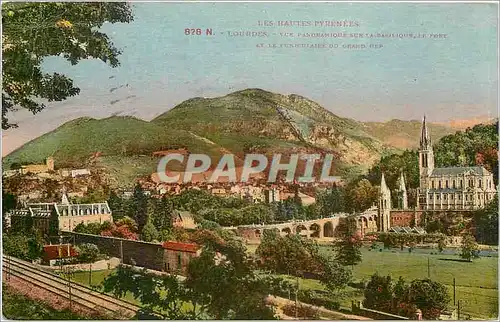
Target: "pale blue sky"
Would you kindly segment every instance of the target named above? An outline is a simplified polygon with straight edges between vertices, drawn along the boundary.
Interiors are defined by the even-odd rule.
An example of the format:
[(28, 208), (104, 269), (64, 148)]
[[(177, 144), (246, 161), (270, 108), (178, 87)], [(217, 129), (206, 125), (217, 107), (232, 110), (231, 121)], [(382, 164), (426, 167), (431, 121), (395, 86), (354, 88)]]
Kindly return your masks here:
[[(22, 112), (15, 117), (22, 125), (34, 124), (34, 118), (48, 120), (46, 124), (36, 130), (22, 126), (15, 131), (18, 137), (34, 137), (33, 131), (44, 132), (71, 118), (85, 115), (99, 117), (115, 114), (128, 114), (149, 119), (169, 109), (186, 99), (197, 96), (218, 96), (249, 87), (256, 87), (285, 94), (296, 93), (314, 100), (338, 115), (361, 120), (420, 119), (425, 112), (431, 121), (443, 121), (481, 116), (497, 116), (497, 6), (493, 4), (479, 4), (336, 3), (134, 3), (135, 22), (128, 24), (105, 25), (103, 29), (123, 52), (120, 58), (121, 66), (114, 69), (99, 61), (84, 61), (73, 67), (59, 58), (49, 59), (45, 65), (47, 71), (55, 70), (65, 72), (82, 90), (80, 96), (55, 105), (34, 117)], [(384, 44), (382, 49), (358, 51), (307, 49), (258, 49), (255, 44), (261, 42), (258, 38), (228, 37), (220, 32), (241, 31), (318, 31), (322, 32), (347, 31), (352, 32), (441, 33), (448, 34), (448, 38), (440, 40), (422, 39), (377, 39), (369, 42)], [(257, 26), (257, 20), (346, 20), (357, 20), (361, 27), (341, 28), (263, 28)], [(367, 43), (367, 40), (299, 39), (285, 40), (279, 37), (262, 38), (262, 43)], [(213, 38), (184, 36), (184, 27), (212, 28), (216, 34)], [(130, 84), (111, 93), (110, 88)], [(109, 103), (115, 100), (122, 100), (114, 104)]]

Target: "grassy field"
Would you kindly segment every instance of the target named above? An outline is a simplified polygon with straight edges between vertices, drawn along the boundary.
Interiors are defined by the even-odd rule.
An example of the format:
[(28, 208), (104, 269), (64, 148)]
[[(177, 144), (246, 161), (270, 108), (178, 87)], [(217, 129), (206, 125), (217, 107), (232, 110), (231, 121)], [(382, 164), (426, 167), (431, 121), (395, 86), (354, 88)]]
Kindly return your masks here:
[(456, 261), (460, 258), (455, 255), (434, 255), (385, 251), (378, 252), (363, 250), (363, 262), (354, 268), (354, 276), (356, 280), (368, 280), (373, 273), (377, 272), (382, 275), (390, 275), (395, 279), (402, 277), (408, 281), (416, 279), (430, 278), (447, 286), (451, 297), (453, 300), (453, 278), (455, 278), (456, 286), (456, 299), (461, 301), (461, 311), (477, 318), (492, 318), (498, 316), (498, 281), (497, 277), (498, 257), (483, 257), (472, 262)]
[[(94, 286), (100, 288), (102, 287), (102, 283), (108, 275), (110, 275), (115, 270), (101, 270), (97, 271), (92, 271), (92, 280), (90, 285), (89, 272), (75, 272), (72, 280), (78, 283), (90, 286)], [(121, 299), (138, 305), (141, 303), (135, 299), (131, 293), (127, 293), (127, 294)]]
[[(397, 279), (401, 276), (408, 282), (414, 279), (423, 279), (428, 277), (447, 286), (453, 302), (453, 277), (456, 282), (456, 301), (460, 300), (462, 312), (476, 318), (495, 318), (498, 313), (498, 304), (497, 257), (482, 257), (471, 263), (459, 261), (457, 255), (435, 255), (389, 251), (385, 250), (381, 252), (362, 249), (363, 261), (353, 269), (354, 281), (369, 280), (371, 275), (377, 272), (382, 275), (390, 275), (393, 279)], [(348, 287), (345, 298), (338, 300), (344, 308), (350, 308), (351, 300), (356, 299), (363, 300), (363, 294), (361, 290)], [(300, 289), (313, 289), (320, 290), (325, 288), (316, 280), (308, 279), (299, 279), (299, 285)], [(93, 271), (92, 276), (92, 285), (98, 285), (113, 271), (106, 270), (102, 271)], [(89, 285), (89, 272), (77, 272), (74, 277), (75, 281)], [(254, 252), (258, 245), (247, 245), (248, 252)], [(126, 295), (125, 300), (138, 303), (130, 294)], [(322, 246), (321, 250), (327, 252), (331, 251), (328, 247)]]
[[(498, 284), (497, 275), (498, 257), (482, 257), (471, 263), (459, 261), (458, 255), (435, 255), (416, 253), (408, 253), (385, 250), (381, 252), (362, 249), (363, 261), (353, 269), (354, 281), (368, 281), (376, 271), (381, 275), (390, 275), (393, 279), (397, 279), (401, 276), (408, 282), (414, 279), (423, 279), (428, 277), (447, 286), (452, 300), (450, 304), (453, 305), (453, 278), (455, 278), (456, 286), (456, 301), (460, 300), (461, 312), (476, 318), (496, 318), (498, 314)], [(353, 299), (363, 300), (362, 291), (350, 287), (346, 288), (346, 297), (338, 300), (344, 308), (349, 308)], [(300, 279), (299, 287), (303, 289), (323, 290), (323, 286), (317, 280), (305, 279)], [(251, 245), (248, 251), (255, 251), (257, 245)], [(330, 252), (330, 248), (323, 246), (321, 251)]]

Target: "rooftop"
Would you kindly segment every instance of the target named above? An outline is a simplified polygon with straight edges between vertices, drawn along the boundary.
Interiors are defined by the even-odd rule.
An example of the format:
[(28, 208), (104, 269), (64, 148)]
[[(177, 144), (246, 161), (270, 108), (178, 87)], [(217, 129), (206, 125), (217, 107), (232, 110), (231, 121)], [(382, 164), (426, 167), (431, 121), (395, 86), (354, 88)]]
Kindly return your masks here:
[(468, 172), (469, 172), (474, 175), (488, 175), (491, 173), (483, 167), (481, 166), (473, 166), (471, 167), (451, 167), (435, 168), (432, 173), (431, 177), (435, 176), (452, 175), (457, 175), (464, 174)]
[(185, 252), (196, 253), (200, 248), (200, 246), (196, 244), (191, 243), (187, 243), (171, 241), (168, 241), (163, 243), (162, 247), (166, 249), (171, 250)]

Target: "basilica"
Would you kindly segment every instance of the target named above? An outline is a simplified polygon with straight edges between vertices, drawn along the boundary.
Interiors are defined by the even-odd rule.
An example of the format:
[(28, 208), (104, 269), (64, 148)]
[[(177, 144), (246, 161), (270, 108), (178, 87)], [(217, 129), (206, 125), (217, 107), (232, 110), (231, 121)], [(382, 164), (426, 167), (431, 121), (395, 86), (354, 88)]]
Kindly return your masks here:
[(418, 191), (417, 205), (417, 209), (422, 210), (475, 210), (483, 207), (494, 198), (496, 191), (493, 179), (493, 175), (488, 170), (481, 166), (457, 167), (447, 167), (439, 168), (435, 167), (434, 156), (431, 140), (424, 117), (421, 131), (419, 153), (419, 167), (420, 183)]

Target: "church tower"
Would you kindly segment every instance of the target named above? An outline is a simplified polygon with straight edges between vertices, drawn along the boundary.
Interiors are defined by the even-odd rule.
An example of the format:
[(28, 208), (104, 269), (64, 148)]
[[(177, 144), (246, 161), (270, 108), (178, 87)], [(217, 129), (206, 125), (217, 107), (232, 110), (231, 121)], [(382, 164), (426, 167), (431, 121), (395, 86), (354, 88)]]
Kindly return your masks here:
[(432, 145), (430, 137), (428, 131), (426, 123), (426, 119), (424, 115), (422, 124), (420, 141), (419, 154), (419, 163), (420, 185), (420, 189), (428, 189), (428, 179), (432, 173), (434, 169), (434, 157)]
[(407, 194), (406, 185), (403, 172), (402, 171), (400, 177), (398, 180), (398, 208), (404, 210), (408, 208), (408, 201)]
[(383, 172), (381, 178), (379, 201), (378, 213), (379, 227), (379, 231), (387, 232), (390, 228), (390, 222), (391, 200), (391, 194), (390, 190), (387, 185), (385, 179)]

